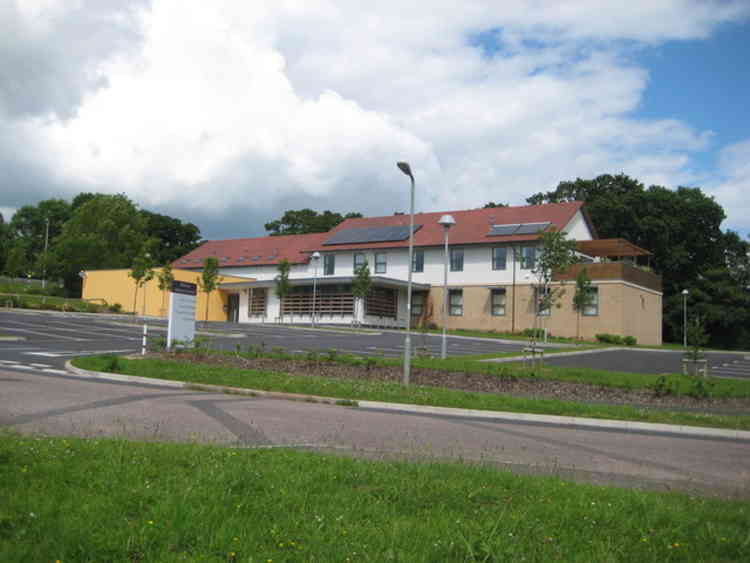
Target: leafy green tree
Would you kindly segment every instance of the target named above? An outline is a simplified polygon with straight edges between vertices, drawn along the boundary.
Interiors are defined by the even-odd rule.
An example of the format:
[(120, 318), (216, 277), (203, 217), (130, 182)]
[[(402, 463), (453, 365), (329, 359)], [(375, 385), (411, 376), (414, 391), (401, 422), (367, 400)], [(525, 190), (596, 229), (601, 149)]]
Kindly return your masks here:
[(279, 300), (279, 315), (283, 324), (283, 301), (289, 293), (291, 288), (289, 280), (289, 276), (291, 268), (291, 264), (286, 259), (282, 259), (277, 266), (278, 273), (275, 278), (275, 293)]
[(592, 286), (591, 281), (587, 273), (586, 268), (582, 268), (576, 276), (576, 286), (573, 298), (573, 307), (577, 314), (577, 329), (576, 338), (580, 340), (580, 323), (581, 315), (584, 309), (593, 303)]
[(63, 199), (47, 199), (35, 205), (26, 205), (17, 210), (9, 224), (9, 228), (13, 238), (24, 241), (24, 247), (27, 253), (26, 260), (29, 264), (41, 264), (42, 255), (45, 247), (45, 239), (47, 235), (47, 224), (49, 220), (49, 243), (52, 245), (61, 232), (64, 224), (71, 216), (71, 206)]
[(29, 271), (30, 266), (27, 258), (28, 254), (24, 241), (16, 241), (14, 245), (9, 250), (5, 266), (6, 273), (11, 277), (21, 277), (26, 275)]
[(495, 201), (490, 201), (483, 206), (483, 208), (487, 209), (488, 208), (497, 208), (508, 207), (508, 204), (499, 203), (493, 202)]
[(140, 251), (146, 239), (144, 228), (144, 218), (139, 214), (136, 205), (124, 195), (97, 195), (76, 209), (71, 217), (66, 223), (51, 249), (55, 257), (55, 262), (58, 266), (55, 273), (62, 278), (68, 294), (80, 294), (81, 282), (78, 273), (84, 269), (129, 268)]
[(577, 261), (575, 240), (568, 240), (565, 232), (552, 229), (542, 233), (539, 242), (539, 250), (532, 273), (535, 278), (534, 288), (536, 292), (535, 298), (534, 325), (532, 344), (536, 342), (539, 313), (546, 310), (551, 311), (553, 307), (557, 306), (565, 291), (563, 287), (552, 287), (553, 274), (566, 270)]
[(269, 232), (271, 236), (283, 235), (317, 233), (329, 231), (346, 219), (363, 217), (361, 213), (351, 212), (344, 215), (327, 210), (321, 213), (308, 208), (298, 210), (289, 210), (285, 212), (281, 219), (275, 220), (265, 224), (265, 229)]
[(166, 312), (165, 302), (166, 294), (171, 288), (174, 277), (173, 271), (170, 263), (166, 263), (156, 274), (159, 289), (162, 293), (162, 304), (161, 308), (162, 312)]
[(370, 292), (372, 285), (372, 281), (368, 264), (366, 260), (365, 262), (356, 268), (354, 272), (355, 276), (352, 283), (352, 292), (357, 301), (358, 309), (361, 309), (364, 303), (364, 300)]
[(152, 250), (152, 255), (156, 263), (161, 264), (172, 262), (196, 248), (200, 244), (201, 236), (199, 228), (191, 223), (185, 223), (179, 219), (145, 210), (141, 210), (140, 214), (145, 220), (146, 237), (158, 239), (159, 243)]
[[(149, 250), (151, 245), (146, 243), (139, 254), (135, 258), (131, 269), (128, 275), (133, 279), (135, 283), (133, 312), (137, 315), (137, 296), (139, 289), (143, 288), (147, 282), (154, 278), (154, 262)], [(142, 315), (145, 315), (146, 301), (144, 293)]]
[(0, 272), (5, 271), (5, 267), (12, 240), (9, 225), (4, 220), (1, 212), (0, 214)]
[(209, 307), (210, 300), (209, 299), (210, 293), (216, 289), (221, 279), (219, 273), (219, 263), (216, 257), (207, 257), (204, 261), (203, 269), (199, 281), (200, 288), (206, 295), (206, 299), (205, 320), (208, 321)]

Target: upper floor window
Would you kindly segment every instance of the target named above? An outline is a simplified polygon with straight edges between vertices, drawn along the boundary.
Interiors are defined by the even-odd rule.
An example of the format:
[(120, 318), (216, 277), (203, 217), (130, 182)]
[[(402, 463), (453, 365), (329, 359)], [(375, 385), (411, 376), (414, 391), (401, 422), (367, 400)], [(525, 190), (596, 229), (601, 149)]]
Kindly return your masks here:
[(491, 314), (494, 316), (504, 316), (506, 313), (506, 288), (493, 288), (491, 291)]
[(464, 263), (464, 252), (462, 248), (450, 249), (450, 271), (455, 272), (463, 271)]
[(414, 250), (413, 254), (412, 265), (412, 271), (418, 273), (424, 272), (424, 250)]
[(493, 270), (506, 270), (507, 248), (508, 247), (502, 246), (498, 247), (494, 247), (492, 250), (492, 266)]
[(386, 273), (387, 267), (387, 255), (384, 253), (375, 253), (375, 273)]
[(521, 269), (532, 270), (536, 267), (537, 252), (537, 246), (525, 246), (521, 248)]
[(367, 261), (364, 253), (354, 253), (353, 260), (353, 268), (354, 274), (361, 266), (366, 265)]
[(599, 293), (597, 287), (589, 287), (589, 300), (587, 305), (583, 307), (582, 312), (583, 316), (597, 316), (599, 313)]
[(323, 258), (324, 258), (323, 263), (323, 275), (334, 275), (335, 269), (335, 254), (325, 254)]

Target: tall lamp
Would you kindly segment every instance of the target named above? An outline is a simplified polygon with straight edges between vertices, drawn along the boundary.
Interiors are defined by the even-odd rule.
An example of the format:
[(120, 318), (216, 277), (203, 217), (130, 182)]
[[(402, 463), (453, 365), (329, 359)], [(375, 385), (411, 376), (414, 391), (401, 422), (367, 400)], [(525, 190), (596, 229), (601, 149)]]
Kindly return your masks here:
[(411, 327), (412, 280), (413, 266), (413, 246), (414, 224), (414, 213), (415, 181), (410, 166), (407, 162), (397, 162), (397, 166), (403, 173), (409, 177), (411, 181), (410, 204), (409, 254), (408, 259), (407, 309), (403, 376), (402, 383), (407, 386), (410, 380), (411, 348), (411, 337), (410, 333)]
[(681, 293), (683, 297), (683, 346), (687, 349), (687, 297), (689, 293), (688, 289), (683, 289)]
[(316, 320), (315, 316), (316, 310), (316, 298), (318, 266), (321, 254), (316, 250), (311, 256), (313, 261), (314, 267), (313, 295), (311, 323), (314, 328), (316, 325)]
[(444, 228), (444, 269), (443, 292), (443, 301), (442, 322), (443, 326), (441, 348), (441, 358), (446, 360), (447, 354), (447, 322), (449, 302), (447, 287), (449, 252), (449, 229), (457, 223), (451, 215), (447, 214), (441, 217), (438, 222)]

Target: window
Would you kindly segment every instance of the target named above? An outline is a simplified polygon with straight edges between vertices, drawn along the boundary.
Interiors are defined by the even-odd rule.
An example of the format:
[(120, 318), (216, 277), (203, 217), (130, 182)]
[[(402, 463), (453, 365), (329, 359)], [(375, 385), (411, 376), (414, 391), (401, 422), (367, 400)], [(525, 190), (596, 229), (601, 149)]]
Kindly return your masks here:
[(414, 250), (413, 256), (412, 267), (412, 272), (420, 273), (424, 271), (424, 250)]
[(463, 293), (462, 289), (450, 289), (449, 292), (449, 314), (452, 316), (463, 316)]
[(589, 303), (583, 307), (582, 312), (583, 316), (598, 316), (599, 312), (599, 296), (597, 287), (589, 287)]
[(384, 253), (375, 253), (375, 273), (386, 273), (387, 267), (387, 255)]
[(506, 288), (493, 288), (491, 291), (491, 312), (492, 316), (504, 316), (506, 313)]
[(537, 250), (536, 246), (526, 246), (521, 248), (521, 269), (529, 270), (533, 270), (536, 264)]
[(424, 307), (426, 294), (422, 292), (417, 293), (413, 293), (412, 296), (411, 313), (413, 317), (419, 317), (423, 315), (424, 311)]
[(368, 263), (364, 253), (354, 253), (353, 262), (353, 270), (356, 275), (356, 273), (358, 268)]
[(463, 271), (464, 261), (464, 254), (463, 249), (450, 249), (450, 271), (455, 272)]
[(493, 270), (506, 270), (507, 247), (502, 246), (493, 248), (492, 261), (492, 266)]
[(545, 307), (543, 303), (544, 296), (548, 296), (550, 292), (550, 288), (549, 287), (545, 288), (534, 288), (534, 294), (536, 299), (537, 307), (537, 316), (550, 316), (550, 307), (548, 306)]
[(335, 255), (331, 254), (324, 254), (324, 268), (323, 275), (333, 275), (335, 271)]

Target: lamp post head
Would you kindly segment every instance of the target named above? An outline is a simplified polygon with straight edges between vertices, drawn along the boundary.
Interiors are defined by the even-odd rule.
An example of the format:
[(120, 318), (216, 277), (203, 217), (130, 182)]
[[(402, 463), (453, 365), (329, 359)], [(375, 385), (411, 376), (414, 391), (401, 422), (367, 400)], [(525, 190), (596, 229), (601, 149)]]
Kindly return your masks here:
[(408, 176), (413, 180), (413, 176), (409, 163), (405, 162), (397, 162), (397, 166), (402, 172)]
[(681, 292), (683, 296), (687, 296), (689, 293), (690, 292), (686, 289), (682, 289), (684, 290)]
[(321, 256), (319, 252), (317, 251), (316, 251), (312, 253), (311, 258), (316, 261), (320, 259)]
[(439, 220), (438, 223), (446, 229), (448, 229), (454, 225), (456, 224), (456, 222), (452, 215), (448, 214), (444, 214)]

